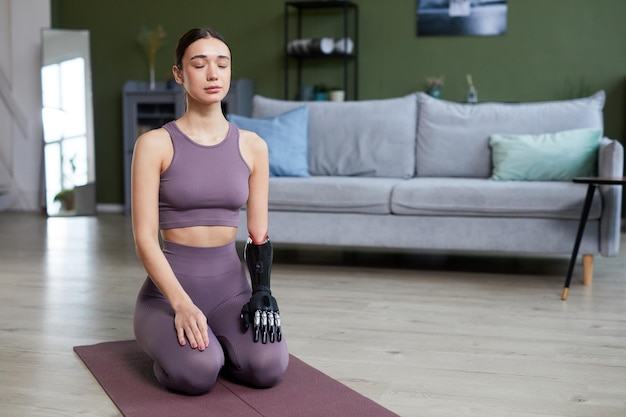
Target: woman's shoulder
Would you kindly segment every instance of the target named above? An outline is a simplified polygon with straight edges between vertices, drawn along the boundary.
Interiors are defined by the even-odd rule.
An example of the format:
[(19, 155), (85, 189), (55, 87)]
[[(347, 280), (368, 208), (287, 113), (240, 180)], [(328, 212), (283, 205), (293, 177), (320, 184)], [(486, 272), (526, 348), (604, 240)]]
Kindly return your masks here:
[(252, 150), (260, 151), (259, 150), (267, 149), (267, 145), (265, 141), (256, 133), (252, 131), (237, 128), (239, 129), (239, 134), (241, 145)]
[(161, 127), (150, 130), (140, 135), (137, 140), (135, 146), (135, 150), (140, 149), (152, 152), (162, 152), (172, 150), (172, 144), (170, 136), (167, 130)]
[(267, 165), (269, 156), (268, 155), (268, 147), (265, 141), (256, 133), (252, 131), (244, 130), (239, 129), (239, 145), (242, 156), (252, 171), (255, 172), (255, 167)]
[(137, 142), (145, 142), (146, 144), (161, 145), (164, 143), (171, 142), (171, 139), (168, 131), (165, 128), (161, 127), (159, 128), (155, 128), (147, 131), (142, 134), (138, 137)]

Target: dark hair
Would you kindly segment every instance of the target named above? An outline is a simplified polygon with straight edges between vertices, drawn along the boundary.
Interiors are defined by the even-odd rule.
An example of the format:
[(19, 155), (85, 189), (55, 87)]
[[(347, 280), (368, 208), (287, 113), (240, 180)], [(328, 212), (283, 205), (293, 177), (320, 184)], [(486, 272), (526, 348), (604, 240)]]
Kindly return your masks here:
[(195, 28), (188, 31), (179, 39), (175, 54), (175, 63), (178, 68), (182, 70), (182, 59), (187, 48), (194, 42), (200, 39), (213, 38), (220, 40), (231, 50), (223, 36), (213, 29), (206, 27)]

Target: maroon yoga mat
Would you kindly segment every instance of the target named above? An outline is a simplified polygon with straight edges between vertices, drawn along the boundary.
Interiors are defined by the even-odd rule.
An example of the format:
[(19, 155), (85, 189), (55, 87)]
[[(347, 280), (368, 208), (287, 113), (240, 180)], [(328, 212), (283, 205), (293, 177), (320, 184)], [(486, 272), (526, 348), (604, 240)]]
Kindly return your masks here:
[(220, 377), (215, 387), (207, 394), (200, 396), (185, 396), (168, 391), (157, 382), (152, 372), (152, 361), (138, 346), (134, 340), (128, 340), (73, 347), (75, 351), (125, 417), (170, 417), (174, 416), (199, 417), (385, 417), (399, 417), (397, 415), (303, 362), (291, 354), (288, 369), (283, 380), (275, 387), (268, 389), (256, 389), (236, 384)]

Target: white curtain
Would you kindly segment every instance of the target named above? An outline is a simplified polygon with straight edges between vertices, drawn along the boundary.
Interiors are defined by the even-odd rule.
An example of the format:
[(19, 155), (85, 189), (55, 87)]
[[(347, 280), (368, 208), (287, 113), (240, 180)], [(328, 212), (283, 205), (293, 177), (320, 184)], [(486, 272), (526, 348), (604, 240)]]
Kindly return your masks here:
[(41, 90), (40, 83), (41, 41), (41, 29), (50, 26), (50, 0), (0, 0), (0, 210), (37, 211), (41, 208), (42, 186), (41, 176), (42, 156)]

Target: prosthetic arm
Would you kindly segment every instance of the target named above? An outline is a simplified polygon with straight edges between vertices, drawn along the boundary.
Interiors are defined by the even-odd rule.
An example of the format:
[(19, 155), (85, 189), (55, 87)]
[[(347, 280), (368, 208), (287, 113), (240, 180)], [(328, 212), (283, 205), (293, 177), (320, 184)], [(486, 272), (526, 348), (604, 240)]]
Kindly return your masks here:
[(253, 323), (253, 339), (256, 344), (260, 337), (263, 344), (267, 343), (268, 337), (271, 344), (275, 341), (280, 342), (282, 338), (279, 309), (275, 298), (271, 295), (270, 284), (270, 276), (273, 257), (273, 250), (271, 242), (266, 238), (262, 244), (255, 244), (249, 236), (244, 249), (244, 260), (246, 261), (250, 276), (252, 289), (252, 295), (249, 302), (243, 306), (240, 316), (243, 330), (246, 331)]

